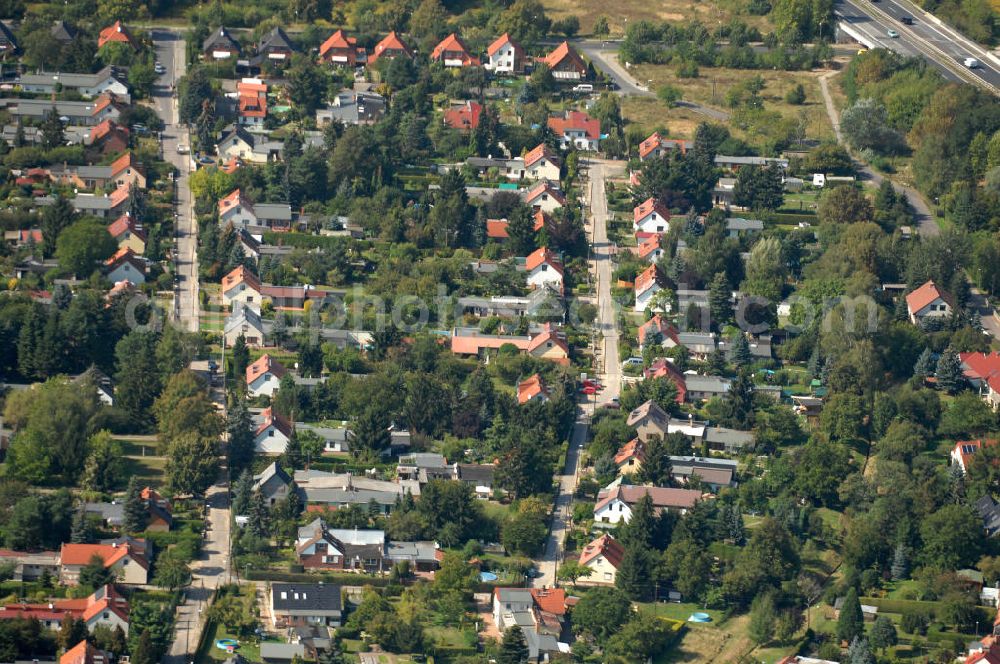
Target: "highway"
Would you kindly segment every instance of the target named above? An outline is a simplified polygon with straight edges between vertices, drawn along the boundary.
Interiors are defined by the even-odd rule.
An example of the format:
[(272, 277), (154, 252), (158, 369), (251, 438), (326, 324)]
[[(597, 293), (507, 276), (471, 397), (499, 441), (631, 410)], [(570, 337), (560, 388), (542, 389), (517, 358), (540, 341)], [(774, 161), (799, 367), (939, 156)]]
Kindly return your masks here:
[[(976, 84), (995, 94), (1000, 94), (1000, 65), (984, 48), (906, 0), (842, 0), (834, 7), (843, 27), (861, 34), (864, 45), (875, 48), (885, 48), (910, 57), (922, 56), (932, 63), (947, 79)], [(975, 69), (967, 69), (962, 62), (969, 57), (977, 59), (981, 65)], [(904, 17), (910, 17), (914, 23), (908, 26), (900, 21)], [(896, 39), (888, 36), (889, 29), (899, 34)]]

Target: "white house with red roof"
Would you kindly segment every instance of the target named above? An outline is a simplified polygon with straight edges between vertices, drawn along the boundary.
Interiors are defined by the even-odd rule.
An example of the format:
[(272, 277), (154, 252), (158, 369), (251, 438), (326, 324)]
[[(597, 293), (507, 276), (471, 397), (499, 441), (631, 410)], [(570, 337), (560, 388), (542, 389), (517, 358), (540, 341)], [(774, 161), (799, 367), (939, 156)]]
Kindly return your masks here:
[(644, 350), (648, 345), (659, 345), (669, 348), (680, 344), (678, 336), (679, 332), (673, 324), (663, 316), (658, 313), (638, 327), (637, 335), (640, 351)]
[(984, 400), (995, 410), (1000, 409), (1000, 353), (996, 352), (986, 353), (959, 353), (962, 368), (965, 376), (972, 386), (978, 389)]
[(670, 215), (669, 210), (657, 199), (651, 197), (633, 209), (633, 231), (637, 234), (641, 233), (647, 235), (665, 233), (669, 231)]
[(469, 100), (452, 106), (445, 110), (443, 114), (443, 123), (452, 128), (466, 133), (470, 132), (478, 126), (483, 110), (483, 106), (477, 102)]
[(582, 111), (565, 111), (563, 116), (549, 117), (547, 121), (548, 126), (559, 139), (561, 148), (565, 150), (574, 147), (579, 150), (594, 151), (598, 150), (601, 133), (600, 121), (591, 117)]
[(101, 558), (105, 568), (116, 570), (118, 581), (125, 584), (140, 585), (147, 584), (150, 564), (147, 554), (147, 541), (139, 539), (124, 538), (124, 541), (118, 541), (108, 544), (81, 544), (67, 543), (62, 545), (60, 552), (60, 581), (66, 585), (78, 585), (80, 572), (95, 556)]
[(678, 151), (683, 155), (694, 145), (689, 141), (663, 138), (658, 132), (654, 133), (641, 142), (638, 147), (638, 153), (640, 161), (665, 156), (674, 151)]
[(617, 572), (621, 564), (625, 551), (623, 546), (609, 534), (605, 534), (583, 547), (580, 555), (579, 564), (589, 569), (591, 574), (578, 580), (580, 585), (597, 585), (614, 586)]
[(108, 226), (108, 232), (114, 238), (118, 245), (119, 249), (127, 247), (131, 249), (137, 254), (143, 254), (145, 249), (147, 236), (145, 231), (136, 221), (133, 217), (126, 213)]
[(91, 633), (100, 624), (112, 630), (120, 626), (127, 636), (129, 625), (129, 603), (113, 583), (98, 588), (86, 598), (72, 599), (56, 599), (43, 603), (30, 603), (25, 601), (7, 604), (0, 608), (0, 620), (25, 619), (38, 620), (45, 629), (56, 631), (60, 629), (64, 620), (68, 617), (83, 621)]
[(409, 47), (395, 31), (391, 31), (390, 33), (376, 44), (371, 55), (368, 59), (368, 64), (372, 65), (382, 58), (393, 59), (400, 57), (404, 57), (408, 59), (412, 59), (413, 53)]
[(459, 36), (453, 32), (446, 37), (439, 43), (435, 46), (430, 55), (430, 60), (434, 62), (440, 62), (446, 67), (459, 68), (473, 66), (479, 66), (479, 60), (472, 55)]
[(517, 399), (519, 404), (523, 404), (535, 401), (544, 402), (549, 399), (549, 392), (543, 380), (540, 375), (536, 373), (531, 376), (526, 380), (519, 382), (517, 389)]
[(958, 441), (950, 454), (952, 464), (960, 468), (963, 474), (968, 472), (968, 468), (974, 456), (983, 448), (996, 446), (998, 442), (996, 439), (978, 439), (969, 441)]
[(547, 285), (552, 286), (562, 293), (564, 284), (564, 268), (561, 262), (554, 253), (546, 247), (540, 247), (525, 258), (525, 268), (528, 274), (527, 282), (530, 287), (537, 288)]
[(248, 393), (254, 397), (267, 396), (271, 398), (280, 386), (280, 381), (287, 373), (287, 369), (278, 361), (267, 354), (265, 354), (249, 365), (246, 370), (246, 381)]
[(523, 158), (525, 179), (538, 180), (544, 179), (555, 182), (560, 181), (561, 169), (561, 160), (544, 142), (526, 153)]
[(240, 265), (224, 276), (221, 285), (223, 304), (228, 308), (232, 308), (235, 302), (256, 306), (260, 307), (261, 301), (262, 285), (258, 277), (245, 266)]
[(632, 509), (639, 500), (648, 494), (652, 500), (654, 509), (658, 512), (667, 510), (684, 514), (703, 498), (702, 491), (687, 489), (623, 485), (619, 485), (607, 490), (602, 490), (598, 495), (598, 500), (594, 508), (594, 520), (598, 523), (615, 525), (621, 522), (629, 523), (632, 515)]
[(268, 85), (259, 79), (246, 78), (237, 83), (237, 120), (240, 125), (251, 127), (262, 127), (267, 116), (267, 99)]
[(908, 313), (911, 323), (918, 325), (924, 321), (933, 318), (945, 319), (951, 316), (955, 308), (955, 301), (952, 295), (938, 286), (933, 281), (929, 281), (905, 296)]
[(642, 240), (636, 248), (636, 253), (639, 258), (650, 263), (657, 263), (664, 254), (664, 250), (661, 245), (661, 236), (657, 234)]
[(567, 201), (563, 193), (548, 180), (543, 180), (530, 189), (524, 192), (522, 198), (526, 205), (530, 206), (536, 212), (541, 211), (547, 213), (551, 213), (555, 210), (566, 205)]
[(115, 254), (106, 260), (104, 265), (106, 278), (113, 283), (128, 281), (135, 285), (142, 285), (145, 281), (145, 263), (129, 246), (123, 246)]
[(292, 222), (293, 216), (291, 208), (288, 204), (276, 203), (261, 203), (255, 204), (242, 194), (241, 189), (236, 189), (218, 201), (218, 218), (221, 228), (231, 223), (234, 229), (257, 232), (279, 228), (289, 228)]
[(99, 49), (108, 43), (123, 43), (137, 50), (139, 46), (138, 41), (134, 39), (130, 32), (121, 21), (115, 21), (112, 25), (104, 28), (99, 32), (98, 45)]
[(280, 455), (284, 453), (288, 442), (293, 434), (293, 428), (291, 423), (281, 415), (273, 412), (270, 407), (262, 412), (257, 426), (254, 433), (254, 448), (257, 453), (272, 455)]
[(490, 44), (487, 50), (487, 59), (482, 66), (489, 71), (500, 74), (521, 74), (524, 70), (525, 52), (519, 43), (512, 38), (508, 33), (504, 33)]
[(545, 323), (541, 332), (530, 339), (527, 346), (527, 354), (533, 357), (550, 361), (563, 365), (569, 364), (569, 347), (563, 332), (550, 323)]
[(665, 287), (665, 280), (657, 265), (651, 265), (636, 277), (634, 284), (635, 300), (635, 311), (640, 312), (644, 312), (649, 307), (654, 296)]

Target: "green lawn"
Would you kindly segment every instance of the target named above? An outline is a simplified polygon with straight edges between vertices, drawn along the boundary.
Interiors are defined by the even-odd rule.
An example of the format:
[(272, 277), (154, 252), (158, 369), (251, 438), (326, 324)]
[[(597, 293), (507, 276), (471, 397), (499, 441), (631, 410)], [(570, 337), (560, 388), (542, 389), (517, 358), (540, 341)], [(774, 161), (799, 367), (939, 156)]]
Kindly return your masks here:
[(704, 612), (709, 614), (712, 618), (712, 623), (701, 623), (700, 626), (707, 626), (718, 627), (717, 622), (722, 618), (722, 612), (716, 610), (703, 608), (699, 605), (694, 603), (683, 603), (661, 602), (653, 603), (651, 602), (637, 603), (638, 610), (644, 613), (651, 614), (664, 618), (686, 622), (693, 612)]
[(165, 471), (166, 457), (127, 457), (125, 460), (125, 477), (130, 477), (134, 476), (138, 478), (141, 484), (157, 487), (163, 484)]
[[(240, 640), (234, 635), (229, 633), (223, 625), (215, 625), (211, 632), (210, 638), (206, 639), (204, 646), (195, 659), (197, 664), (210, 664), (214, 662), (221, 662), (227, 660), (231, 655), (224, 650), (220, 649), (215, 646), (216, 641), (220, 639), (229, 638)], [(237, 651), (240, 656), (251, 662), (261, 662), (260, 649), (258, 644), (241, 641)]]

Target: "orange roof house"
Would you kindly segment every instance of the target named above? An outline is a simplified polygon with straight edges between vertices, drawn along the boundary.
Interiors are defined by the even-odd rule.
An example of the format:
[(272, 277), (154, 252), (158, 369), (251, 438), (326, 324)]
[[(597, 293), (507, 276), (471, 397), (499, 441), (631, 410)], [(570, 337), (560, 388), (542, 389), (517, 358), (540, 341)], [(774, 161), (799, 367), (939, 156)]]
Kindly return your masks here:
[(557, 208), (565, 206), (567, 202), (565, 197), (559, 189), (554, 186), (547, 180), (542, 180), (524, 194), (523, 199), (526, 204), (532, 207), (535, 212), (542, 211), (547, 212), (551, 212)]
[(527, 272), (527, 282), (530, 287), (539, 288), (545, 285), (550, 285), (562, 292), (564, 285), (564, 268), (557, 255), (547, 247), (540, 247), (525, 258), (525, 268)]
[(686, 380), (684, 374), (677, 369), (674, 365), (665, 358), (657, 358), (644, 372), (644, 379), (669, 378), (675, 385), (677, 389), (676, 403), (682, 403), (686, 400), (687, 390)]
[(669, 228), (670, 212), (658, 199), (651, 197), (633, 209), (633, 230), (637, 232), (654, 233), (666, 232)]
[(518, 404), (524, 404), (534, 400), (544, 401), (548, 400), (548, 391), (540, 375), (536, 373), (518, 384), (517, 393)]
[(89, 136), (91, 148), (99, 149), (102, 154), (116, 154), (128, 148), (130, 134), (128, 128), (119, 125), (112, 120), (108, 119), (91, 128)]
[(351, 67), (356, 66), (359, 60), (363, 62), (367, 59), (363, 48), (358, 47), (356, 38), (346, 36), (343, 30), (338, 29), (320, 46), (319, 57), (321, 61)]
[(650, 158), (662, 156), (668, 152), (677, 149), (681, 154), (685, 154), (690, 146), (690, 142), (682, 140), (670, 139), (662, 138), (658, 132), (654, 133), (641, 142), (638, 147), (638, 151), (640, 162)]
[(452, 107), (444, 111), (443, 118), (445, 124), (460, 131), (466, 132), (471, 131), (477, 127), (483, 110), (482, 105), (474, 101), (467, 101), (461, 105)]
[(368, 60), (368, 64), (373, 64), (383, 57), (389, 58), (404, 57), (412, 59), (413, 55), (412, 51), (395, 31), (391, 31), (387, 36), (377, 43), (370, 58)]
[(147, 235), (143, 229), (136, 221), (136, 220), (127, 213), (122, 215), (108, 226), (108, 233), (119, 243), (119, 248), (128, 247), (132, 249), (135, 253), (144, 253)]
[(59, 664), (110, 664), (113, 659), (109, 654), (95, 647), (88, 640), (83, 640), (60, 656)]
[(133, 48), (138, 50), (138, 43), (132, 36), (126, 27), (119, 21), (115, 21), (112, 25), (100, 30), (98, 41), (98, 49), (109, 43), (123, 43), (127, 44)]
[(468, 49), (456, 33), (451, 33), (434, 48), (430, 56), (431, 61), (440, 62), (447, 67), (458, 67), (479, 66), (479, 60), (471, 55)]
[(913, 324), (918, 324), (925, 319), (950, 317), (955, 308), (955, 299), (951, 294), (937, 286), (933, 281), (929, 281), (918, 288), (907, 294), (905, 299), (910, 319)]
[(624, 445), (618, 450), (614, 458), (616, 464), (619, 468), (619, 473), (626, 474), (634, 472), (638, 469), (645, 457), (644, 443), (639, 438), (635, 438)]
[(579, 560), (580, 564), (591, 569), (591, 574), (581, 579), (581, 585), (614, 585), (616, 573), (624, 556), (624, 547), (609, 534), (605, 534), (586, 545), (581, 552)]
[(529, 169), (542, 159), (547, 159), (558, 166), (561, 162), (560, 158), (544, 143), (542, 143), (526, 153), (523, 158), (525, 167)]
[(664, 317), (659, 314), (655, 314), (654, 316), (644, 323), (638, 329), (637, 334), (640, 350), (650, 343), (661, 343), (665, 341), (673, 341), (672, 345), (679, 345), (678, 330)]
[(572, 146), (582, 150), (597, 150), (601, 135), (600, 121), (580, 111), (567, 111), (561, 116), (552, 116), (547, 119), (547, 125), (560, 140), (561, 148), (566, 149)]
[(538, 358), (550, 360), (558, 364), (565, 365), (569, 364), (569, 347), (563, 333), (547, 322), (543, 327), (543, 331), (530, 339), (527, 349), (528, 354)]
[(647, 238), (640, 244), (636, 248), (637, 255), (644, 260), (651, 262), (657, 262), (663, 254), (659, 235), (658, 234), (651, 237)]
[(486, 69), (500, 73), (510, 73), (517, 74), (523, 72), (524, 68), (525, 54), (524, 50), (518, 42), (511, 37), (508, 33), (504, 33), (490, 44), (487, 49), (488, 60), (485, 64)]
[(579, 80), (587, 77), (587, 66), (577, 52), (571, 47), (567, 41), (563, 41), (542, 60), (548, 67), (555, 79), (560, 80)]
[(950, 455), (953, 464), (958, 466), (963, 473), (967, 473), (969, 465), (976, 453), (985, 448), (996, 446), (999, 440), (993, 439), (977, 439), (969, 441), (961, 441), (957, 442)]
[(245, 304), (256, 305), (260, 304), (263, 287), (257, 275), (241, 264), (223, 277), (221, 284), (221, 291), (224, 305), (230, 308), (235, 301)]
[(499, 241), (503, 241), (509, 239), (508, 229), (509, 223), (507, 219), (488, 219), (486, 222), (487, 234), (487, 238)]
[(61, 582), (67, 585), (76, 585), (79, 581), (79, 572), (95, 557), (102, 559), (106, 569), (115, 569), (120, 575), (119, 581), (128, 584), (145, 584), (148, 580), (149, 562), (146, 552), (147, 543), (143, 540), (127, 538), (123, 541), (110, 544), (79, 544), (67, 543), (62, 545), (60, 552)]
[(129, 603), (113, 583), (97, 588), (89, 597), (76, 599), (56, 599), (49, 602), (35, 604), (24, 602), (8, 604), (0, 608), (0, 620), (21, 619), (38, 619), (47, 629), (59, 629), (63, 620), (67, 617), (84, 620), (91, 629), (99, 623), (113, 628), (120, 625), (127, 635), (129, 623)]

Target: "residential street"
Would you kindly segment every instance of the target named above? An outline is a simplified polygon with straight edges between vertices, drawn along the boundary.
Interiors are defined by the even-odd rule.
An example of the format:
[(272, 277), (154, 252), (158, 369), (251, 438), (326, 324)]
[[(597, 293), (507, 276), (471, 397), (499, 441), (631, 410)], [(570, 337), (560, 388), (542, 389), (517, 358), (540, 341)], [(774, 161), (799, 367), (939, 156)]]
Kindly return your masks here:
[(177, 149), (179, 145), (191, 149), (187, 128), (179, 123), (178, 103), (174, 93), (177, 83), (186, 70), (185, 43), (181, 35), (165, 30), (153, 30), (153, 37), (158, 59), (166, 69), (154, 91), (154, 105), (166, 125), (161, 137), (161, 142), (164, 158), (178, 170), (179, 175), (176, 185), (176, 267), (179, 280), (175, 285), (175, 320), (180, 322), (185, 330), (195, 331), (199, 329), (198, 276), (197, 261), (197, 223), (195, 219), (188, 181), (192, 168), (191, 155), (179, 154)]
[[(153, 35), (158, 59), (166, 69), (154, 91), (154, 105), (166, 125), (161, 137), (164, 158), (178, 169), (180, 176), (177, 183), (177, 267), (180, 280), (176, 287), (176, 317), (186, 330), (197, 331), (199, 323), (198, 306), (197, 230), (188, 183), (191, 166), (190, 155), (177, 153), (177, 145), (190, 146), (186, 128), (179, 124), (178, 102), (173, 93), (177, 82), (184, 73), (186, 64), (184, 55), (185, 43), (181, 36), (165, 30), (154, 30)], [(185, 664), (193, 660), (201, 630), (202, 616), (214, 589), (230, 580), (230, 521), (228, 487), (224, 480), (209, 489), (205, 499), (208, 508), (206, 537), (201, 556), (192, 565), (193, 580), (186, 592), (184, 602), (178, 607), (175, 620), (175, 637), (163, 660), (164, 664)]]
[(597, 404), (591, 401), (581, 405), (571, 436), (565, 465), (562, 474), (558, 476), (559, 492), (556, 498), (550, 533), (543, 556), (535, 562), (539, 575), (531, 581), (533, 587), (550, 587), (556, 584), (556, 572), (562, 560), (563, 543), (571, 520), (571, 508), (579, 470), (580, 455), (587, 440), (590, 418), (595, 408), (618, 399), (621, 388), (621, 366), (619, 357), (616, 309), (611, 297), (611, 279), (613, 270), (611, 248), (607, 235), (608, 212), (605, 185), (605, 179), (610, 175), (621, 175), (624, 163), (589, 159), (587, 163), (590, 181), (590, 198), (591, 213), (588, 228), (593, 249), (592, 274), (596, 277), (598, 305), (597, 329), (602, 333), (597, 355), (597, 374), (605, 388), (597, 395)]
[(194, 652), (200, 636), (203, 613), (215, 588), (229, 582), (232, 572), (229, 559), (230, 521), (228, 489), (223, 481), (209, 488), (205, 503), (209, 506), (208, 527), (201, 557), (192, 565), (193, 579), (186, 593), (184, 602), (178, 607), (175, 619), (175, 638), (163, 660), (163, 664), (186, 664), (194, 659)]

